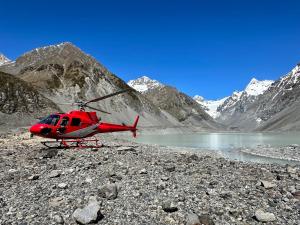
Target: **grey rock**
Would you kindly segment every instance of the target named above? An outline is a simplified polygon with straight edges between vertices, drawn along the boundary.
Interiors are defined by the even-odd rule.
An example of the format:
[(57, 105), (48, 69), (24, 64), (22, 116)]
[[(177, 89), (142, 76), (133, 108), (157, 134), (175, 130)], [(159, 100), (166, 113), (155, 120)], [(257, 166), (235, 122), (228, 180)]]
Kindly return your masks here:
[(296, 191), (291, 194), (295, 197), (293, 198), (295, 198), (299, 200), (300, 202), (300, 191)]
[(165, 189), (167, 185), (166, 182), (160, 181), (159, 182), (157, 185), (157, 189), (160, 190), (164, 190)]
[(55, 178), (60, 176), (62, 172), (59, 170), (52, 170), (48, 175), (49, 178)]
[(178, 207), (171, 201), (170, 200), (163, 202), (162, 207), (162, 208), (165, 212), (172, 213), (178, 211)]
[(123, 147), (119, 147), (116, 149), (119, 153), (126, 152), (136, 152), (136, 151), (133, 147), (129, 146), (121, 146)]
[(9, 168), (8, 173), (12, 174), (18, 172), (18, 170), (16, 169), (10, 169)]
[(57, 207), (65, 203), (66, 202), (64, 198), (62, 197), (54, 197), (56, 198), (51, 198), (49, 201), (49, 205), (55, 207)]
[(73, 216), (74, 220), (79, 223), (82, 224), (87, 224), (96, 223), (102, 219), (103, 217), (103, 216), (100, 211), (100, 206), (99, 202), (95, 201), (92, 201), (88, 203), (88, 205), (83, 208), (79, 208), (74, 211)]
[(255, 217), (258, 221), (263, 222), (272, 222), (276, 220), (276, 218), (274, 214), (273, 213), (265, 212), (262, 210), (260, 209), (255, 212)]
[(215, 189), (211, 189), (209, 187), (206, 191), (206, 194), (212, 196), (214, 196), (218, 195), (217, 191)]
[(195, 161), (199, 160), (199, 157), (195, 154), (190, 155), (188, 158), (190, 161)]
[(58, 186), (60, 189), (66, 189), (68, 186), (68, 184), (66, 183), (59, 183)]
[(40, 152), (39, 157), (44, 158), (51, 158), (55, 157), (58, 153), (58, 150), (56, 149), (44, 149), (40, 150)]
[(0, 197), (0, 208), (5, 207), (7, 205), (3, 198)]
[(232, 193), (227, 191), (224, 191), (220, 193), (220, 197), (224, 199), (227, 199), (232, 197)]
[(261, 184), (264, 188), (269, 189), (276, 187), (276, 184), (272, 182), (264, 180), (263, 181), (262, 179)]
[(165, 170), (168, 172), (174, 172), (176, 168), (175, 165), (167, 165), (169, 166), (165, 166)]
[(147, 174), (147, 170), (144, 168), (138, 172), (141, 174)]
[(163, 176), (161, 178), (162, 181), (168, 181), (169, 179), (169, 177)]
[(116, 184), (114, 183), (110, 183), (112, 184), (107, 184), (100, 187), (99, 190), (99, 196), (100, 196), (107, 199), (112, 200), (117, 198), (118, 194), (118, 188)]
[(287, 166), (287, 167), (286, 171), (291, 174), (293, 174), (297, 173), (297, 168), (295, 168), (291, 166)]
[(209, 215), (205, 214), (199, 216), (199, 220), (201, 225), (215, 225), (214, 221), (212, 219)]
[(287, 147), (289, 147), (294, 149), (299, 147), (299, 145), (297, 144), (292, 144)]
[(201, 225), (199, 218), (199, 216), (193, 213), (189, 214), (188, 213), (186, 220), (186, 225)]
[(33, 175), (29, 177), (28, 176), (28, 180), (35, 180), (39, 179), (39, 175)]
[(61, 216), (57, 214), (53, 216), (53, 219), (56, 224), (64, 224), (64, 220), (63, 220), (62, 216)]

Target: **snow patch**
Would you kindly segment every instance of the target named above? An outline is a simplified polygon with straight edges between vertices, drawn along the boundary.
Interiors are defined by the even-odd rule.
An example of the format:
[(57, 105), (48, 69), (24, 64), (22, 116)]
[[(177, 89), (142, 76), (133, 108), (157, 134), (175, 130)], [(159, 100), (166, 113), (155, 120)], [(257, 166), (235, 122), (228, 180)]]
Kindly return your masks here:
[(245, 90), (245, 92), (249, 95), (253, 96), (257, 96), (263, 94), (270, 86), (274, 81), (270, 80), (266, 80), (260, 81), (255, 78), (252, 78), (250, 82), (247, 86)]
[(135, 80), (130, 80), (127, 84), (131, 87), (140, 92), (143, 93), (158, 87), (163, 87), (165, 86), (158, 81), (150, 78), (146, 76), (143, 76)]
[(9, 59), (4, 55), (0, 53), (0, 66), (11, 63), (11, 60)]
[(205, 100), (202, 96), (196, 95), (193, 98), (196, 102), (200, 104), (211, 117), (216, 118), (221, 114), (217, 111), (217, 110), (219, 106), (223, 104), (228, 97), (223, 98), (218, 100)]

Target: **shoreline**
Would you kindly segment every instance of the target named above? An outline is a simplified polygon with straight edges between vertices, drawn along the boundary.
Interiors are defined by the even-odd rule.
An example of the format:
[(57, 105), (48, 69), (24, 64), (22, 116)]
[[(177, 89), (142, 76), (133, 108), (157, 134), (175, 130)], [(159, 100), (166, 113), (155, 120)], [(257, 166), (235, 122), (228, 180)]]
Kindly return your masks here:
[(288, 146), (276, 147), (259, 146), (255, 148), (244, 148), (240, 149), (241, 152), (246, 154), (263, 157), (282, 160), (298, 163), (300, 163), (300, 150), (299, 146), (295, 147), (291, 147), (291, 145)]

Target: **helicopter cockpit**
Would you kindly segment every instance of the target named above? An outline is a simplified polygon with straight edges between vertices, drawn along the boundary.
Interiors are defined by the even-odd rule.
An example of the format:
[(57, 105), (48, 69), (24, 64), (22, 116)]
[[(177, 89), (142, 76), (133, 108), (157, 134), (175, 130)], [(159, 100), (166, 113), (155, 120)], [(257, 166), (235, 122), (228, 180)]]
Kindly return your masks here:
[(55, 114), (51, 114), (53, 115), (50, 115), (44, 118), (40, 121), (39, 120), (38, 124), (45, 124), (49, 125), (56, 126), (60, 118), (60, 115)]

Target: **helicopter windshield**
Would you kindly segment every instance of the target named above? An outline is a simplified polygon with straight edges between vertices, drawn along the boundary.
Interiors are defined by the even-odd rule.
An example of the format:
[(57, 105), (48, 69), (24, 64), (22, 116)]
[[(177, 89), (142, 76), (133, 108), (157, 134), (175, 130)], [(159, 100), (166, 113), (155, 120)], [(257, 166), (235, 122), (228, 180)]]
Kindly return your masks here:
[(60, 116), (58, 115), (51, 115), (47, 117), (46, 117), (39, 122), (39, 124), (46, 124), (55, 126), (58, 122), (60, 118)]

